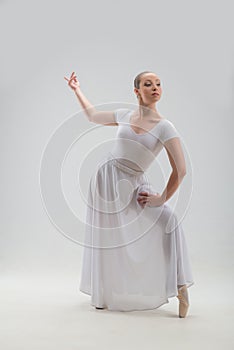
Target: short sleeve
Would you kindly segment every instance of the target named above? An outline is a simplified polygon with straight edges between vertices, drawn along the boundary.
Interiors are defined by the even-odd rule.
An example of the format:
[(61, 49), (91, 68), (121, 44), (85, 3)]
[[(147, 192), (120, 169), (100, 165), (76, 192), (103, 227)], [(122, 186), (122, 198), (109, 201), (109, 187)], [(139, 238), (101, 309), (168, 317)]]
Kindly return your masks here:
[(175, 137), (180, 137), (180, 135), (178, 131), (172, 122), (166, 119), (164, 124), (162, 128), (161, 127), (160, 140), (163, 144), (168, 140)]
[(121, 108), (114, 110), (115, 119), (118, 124), (119, 122), (120, 124), (121, 120), (123, 120), (124, 116), (126, 116), (126, 115), (129, 111), (128, 109), (124, 108)]

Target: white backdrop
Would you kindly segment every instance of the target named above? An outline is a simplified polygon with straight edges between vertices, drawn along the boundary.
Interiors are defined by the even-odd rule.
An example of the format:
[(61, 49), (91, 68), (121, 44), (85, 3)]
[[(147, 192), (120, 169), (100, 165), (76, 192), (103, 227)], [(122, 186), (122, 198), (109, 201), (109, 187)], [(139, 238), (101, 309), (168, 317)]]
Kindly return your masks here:
[[(232, 139), (234, 105), (233, 100), (234, 78), (233, 21), (230, 1), (146, 1), (139, 3), (130, 0), (116, 2), (104, 1), (94, 2), (68, 1), (64, 2), (44, 1), (36, 2), (23, 0), (19, 2), (0, 1), (1, 45), (0, 85), (1, 89), (1, 197), (1, 275), (8, 279), (20, 281), (30, 278), (55, 281), (55, 277), (65, 281), (67, 288), (77, 289), (79, 281), (82, 247), (63, 236), (50, 221), (42, 204), (39, 181), (40, 163), (44, 148), (53, 133), (65, 120), (81, 110), (78, 100), (63, 78), (76, 71), (83, 92), (92, 104), (99, 106), (111, 103), (137, 103), (133, 88), (133, 79), (140, 71), (153, 70), (162, 80), (163, 95), (156, 107), (167, 119), (171, 120), (183, 136), (193, 167), (193, 190), (191, 202), (183, 223), (193, 265), (195, 281), (203, 281), (222, 284), (231, 293), (234, 284), (229, 277), (233, 272), (233, 184)], [(102, 136), (114, 135), (117, 129), (113, 127), (99, 129)], [(86, 145), (88, 150), (90, 146), (88, 139)]]

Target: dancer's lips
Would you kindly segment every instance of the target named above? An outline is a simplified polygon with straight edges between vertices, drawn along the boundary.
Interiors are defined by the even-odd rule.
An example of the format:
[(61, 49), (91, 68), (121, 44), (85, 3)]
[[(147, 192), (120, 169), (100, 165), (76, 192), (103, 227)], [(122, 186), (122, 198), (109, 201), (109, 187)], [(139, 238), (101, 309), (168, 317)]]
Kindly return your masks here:
[(157, 96), (155, 95), (159, 96), (159, 93), (153, 93), (152, 96)]

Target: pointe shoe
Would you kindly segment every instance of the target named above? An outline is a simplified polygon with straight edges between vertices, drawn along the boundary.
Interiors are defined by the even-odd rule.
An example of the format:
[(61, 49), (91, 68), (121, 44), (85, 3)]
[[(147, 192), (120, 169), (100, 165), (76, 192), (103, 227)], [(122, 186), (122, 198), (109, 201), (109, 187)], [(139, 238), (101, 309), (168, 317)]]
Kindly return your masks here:
[(179, 300), (179, 317), (181, 318), (185, 318), (189, 307), (189, 301), (187, 287), (188, 286), (184, 285), (178, 289), (178, 293), (177, 297)]

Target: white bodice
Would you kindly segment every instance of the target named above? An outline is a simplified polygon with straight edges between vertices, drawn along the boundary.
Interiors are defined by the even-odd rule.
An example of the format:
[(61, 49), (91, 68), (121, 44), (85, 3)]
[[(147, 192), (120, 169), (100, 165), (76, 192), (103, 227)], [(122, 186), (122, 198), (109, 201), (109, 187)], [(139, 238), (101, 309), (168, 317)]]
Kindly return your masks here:
[(130, 117), (134, 111), (126, 108), (115, 109), (116, 122), (119, 124), (116, 137), (116, 141), (113, 148), (110, 153), (121, 163), (135, 170), (146, 171), (159, 153), (163, 148), (166, 141), (174, 137), (180, 137), (178, 132), (172, 122), (163, 118), (149, 131), (143, 134), (137, 134), (130, 125)]

